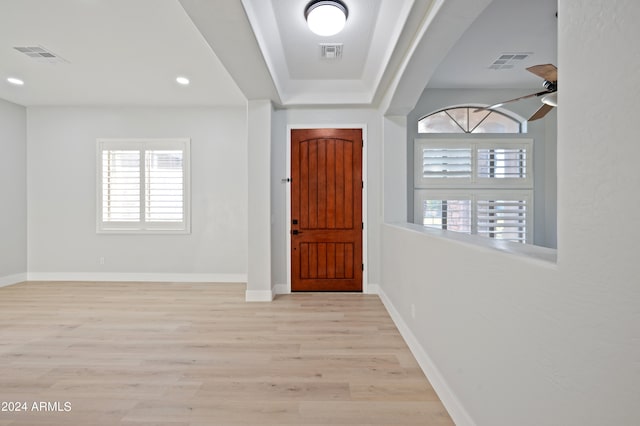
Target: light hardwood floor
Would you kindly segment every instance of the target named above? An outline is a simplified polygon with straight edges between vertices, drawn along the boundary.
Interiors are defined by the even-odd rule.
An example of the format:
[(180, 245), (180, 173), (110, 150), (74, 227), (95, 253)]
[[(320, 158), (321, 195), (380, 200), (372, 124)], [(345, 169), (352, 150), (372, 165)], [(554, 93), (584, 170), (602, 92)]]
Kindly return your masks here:
[[(244, 303), (244, 284), (99, 283), (29, 282), (0, 289), (0, 402), (27, 402), (27, 412), (0, 412), (0, 426), (11, 425), (364, 425), (454, 425), (377, 296), (352, 294), (295, 294), (278, 297), (273, 303)], [(34, 411), (33, 403), (49, 402), (49, 408), (63, 411)]]

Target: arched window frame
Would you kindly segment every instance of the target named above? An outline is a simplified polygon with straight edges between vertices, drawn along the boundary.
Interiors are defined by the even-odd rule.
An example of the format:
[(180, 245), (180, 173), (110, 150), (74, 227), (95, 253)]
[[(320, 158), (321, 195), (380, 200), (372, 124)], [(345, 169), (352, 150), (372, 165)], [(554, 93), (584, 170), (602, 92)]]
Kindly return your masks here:
[[(498, 109), (484, 109), (489, 105), (475, 105), (465, 104), (463, 105), (450, 106), (427, 114), (418, 119), (418, 134), (442, 134), (449, 133), (466, 134), (489, 133), (512, 134), (520, 134), (527, 133), (527, 120), (512, 112)], [(421, 130), (421, 121), (442, 114), (450, 119), (451, 128), (455, 130), (460, 129), (460, 131), (425, 131)], [(478, 132), (475, 130), (482, 129), (483, 124), (492, 116), (506, 119), (508, 123), (516, 125), (518, 131), (490, 131)], [(457, 119), (454, 111), (466, 109), (466, 121)], [(472, 115), (476, 116), (474, 120), (470, 119)]]
[[(465, 104), (442, 109), (426, 115), (418, 120), (418, 138), (414, 142), (415, 149), (414, 202), (416, 222), (425, 226), (523, 243), (533, 243), (533, 140), (521, 137), (527, 132), (526, 119), (509, 112), (493, 110), (481, 110), (488, 112), (475, 115), (474, 120), (470, 119), (473, 111), (487, 106)], [(488, 151), (506, 155), (516, 149), (516, 155), (524, 154), (526, 174), (483, 177), (481, 161)], [(426, 118), (445, 113), (460, 131), (420, 132), (420, 123)], [(507, 131), (486, 131), (475, 132), (492, 114), (515, 126), (504, 126)], [(456, 158), (453, 163), (447, 161), (447, 150), (461, 151), (468, 151), (468, 175), (456, 172), (460, 158)], [(441, 163), (443, 172), (434, 174), (425, 168), (425, 155), (430, 155), (424, 150), (430, 151), (435, 155), (443, 152), (443, 160), (428, 158), (429, 169), (438, 168)], [(472, 136), (492, 133), (506, 135), (512, 134), (514, 138), (485, 139)], [(454, 116), (459, 118), (461, 109), (466, 109), (466, 121), (459, 123)], [(506, 217), (499, 217), (505, 209), (515, 211)], [(444, 137), (445, 134), (458, 135), (455, 139)], [(455, 164), (453, 170), (445, 164)], [(458, 114), (449, 114), (456, 109)]]

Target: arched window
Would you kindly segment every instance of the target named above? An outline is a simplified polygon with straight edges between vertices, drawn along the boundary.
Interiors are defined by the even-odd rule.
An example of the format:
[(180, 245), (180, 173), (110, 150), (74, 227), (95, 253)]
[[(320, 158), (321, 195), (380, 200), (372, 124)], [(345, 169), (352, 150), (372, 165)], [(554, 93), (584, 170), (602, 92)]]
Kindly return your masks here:
[[(498, 111), (481, 109), (475, 106), (459, 106), (446, 109), (427, 115), (418, 121), (419, 134), (427, 134), (414, 141), (414, 217), (416, 222), (424, 226), (522, 243), (531, 243), (533, 218), (533, 173), (532, 162), (533, 140), (518, 136), (492, 139), (475, 137), (471, 134), (490, 133), (523, 134), (523, 123), (516, 118)], [(455, 139), (436, 136), (445, 133), (462, 134)]]
[(435, 112), (424, 117), (418, 121), (418, 133), (523, 133), (523, 125), (519, 120), (504, 113), (494, 110), (480, 109), (476, 106), (463, 106), (450, 108)]

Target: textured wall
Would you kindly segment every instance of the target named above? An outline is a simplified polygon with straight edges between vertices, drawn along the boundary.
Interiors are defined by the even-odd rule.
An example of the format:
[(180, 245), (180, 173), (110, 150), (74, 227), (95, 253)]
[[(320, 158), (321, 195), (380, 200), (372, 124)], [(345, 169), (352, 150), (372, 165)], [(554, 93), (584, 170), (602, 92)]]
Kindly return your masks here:
[(559, 5), (559, 66), (562, 83), (558, 111), (558, 264), (500, 252), (439, 236), (434, 233), (383, 224), (381, 289), (440, 378), (440, 384), (451, 396), (460, 425), (475, 424), (484, 426), (563, 425), (640, 425), (640, 326), (640, 264), (638, 260), (640, 233), (640, 173), (636, 170), (640, 151), (635, 120), (640, 92), (640, 53), (637, 41), (640, 37), (640, 3), (632, 0), (603, 1), (560, 0)]

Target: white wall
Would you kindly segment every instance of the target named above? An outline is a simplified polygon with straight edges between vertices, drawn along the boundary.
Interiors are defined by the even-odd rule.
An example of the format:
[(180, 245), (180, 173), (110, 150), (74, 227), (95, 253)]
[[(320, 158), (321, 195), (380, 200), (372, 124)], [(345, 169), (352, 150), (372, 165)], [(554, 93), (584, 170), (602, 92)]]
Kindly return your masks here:
[[(435, 372), (435, 387), (442, 392), (458, 425), (504, 426), (551, 425), (640, 425), (640, 263), (638, 259), (640, 235), (640, 176), (636, 166), (640, 153), (635, 120), (640, 94), (637, 77), (640, 73), (640, 56), (636, 42), (640, 37), (640, 3), (631, 0), (601, 1), (563, 0), (559, 2), (559, 65), (562, 83), (558, 116), (558, 265), (533, 260), (443, 238), (436, 233), (383, 224), (381, 289), (383, 296), (423, 363)], [(411, 304), (415, 304), (415, 319), (411, 314)], [(615, 84), (597, 85), (604, 80)]]
[(0, 99), (0, 145), (2, 152), (0, 159), (0, 237), (0, 286), (26, 280), (27, 264), (27, 241), (26, 154), (26, 112), (25, 108)]
[(271, 212), (271, 273), (272, 283), (278, 293), (286, 292), (287, 276), (287, 240), (289, 236), (286, 225), (286, 191), (288, 183), (281, 181), (291, 176), (286, 167), (287, 161), (286, 140), (287, 116), (286, 112), (275, 110), (272, 115), (271, 129), (272, 133), (271, 158), (271, 198), (270, 202)]
[(248, 231), (250, 237), (248, 243), (248, 274), (246, 296), (246, 301), (272, 301), (274, 294), (272, 290), (271, 229), (271, 170), (272, 106), (269, 100), (255, 100), (248, 102), (248, 203)]
[[(516, 136), (534, 140), (534, 244), (541, 246), (555, 248), (557, 244), (555, 232), (557, 227), (556, 194), (557, 177), (555, 160), (556, 154), (556, 111), (552, 110), (544, 119), (528, 122), (527, 133)], [(491, 104), (521, 96), (536, 91), (523, 89), (483, 90), (455, 89), (427, 89), (423, 93), (415, 108), (407, 117), (407, 149), (408, 217), (409, 221), (413, 221), (413, 198), (414, 140), (419, 137), (424, 138), (434, 137), (441, 138), (460, 138), (459, 134), (418, 135), (417, 121), (425, 115), (454, 105), (471, 104)], [(538, 97), (506, 105), (502, 108), (525, 118), (530, 117), (541, 105)], [(477, 138), (489, 138), (511, 137), (515, 135), (477, 134)]]
[[(153, 279), (223, 281), (245, 281), (247, 272), (247, 165), (246, 110), (241, 108), (90, 108), (28, 107), (28, 255), (30, 279)], [(98, 235), (95, 230), (96, 138), (145, 138), (191, 137), (192, 231), (190, 235)], [(102, 256), (105, 261), (103, 266), (99, 261)]]
[(377, 285), (380, 278), (380, 238), (379, 227), (382, 220), (382, 164), (381, 160), (383, 123), (382, 115), (377, 110), (361, 108), (327, 109), (294, 108), (275, 112), (273, 120), (272, 161), (272, 261), (275, 284), (281, 287), (286, 285), (286, 269), (279, 265), (285, 265), (287, 253), (286, 242), (288, 237), (286, 220), (287, 214), (285, 205), (287, 185), (279, 181), (290, 175), (286, 167), (287, 126), (329, 127), (351, 125), (356, 126), (363, 124), (366, 128), (365, 153), (364, 151), (366, 179), (365, 185), (367, 214), (365, 225), (367, 240), (367, 256), (365, 260), (365, 272), (369, 284)]
[(406, 187), (407, 173), (406, 169), (407, 159), (407, 117), (391, 116), (389, 117), (384, 117), (383, 125), (384, 129), (383, 164), (383, 190), (384, 208), (383, 219), (385, 223), (390, 223), (405, 222), (407, 219), (407, 212), (408, 204)]

